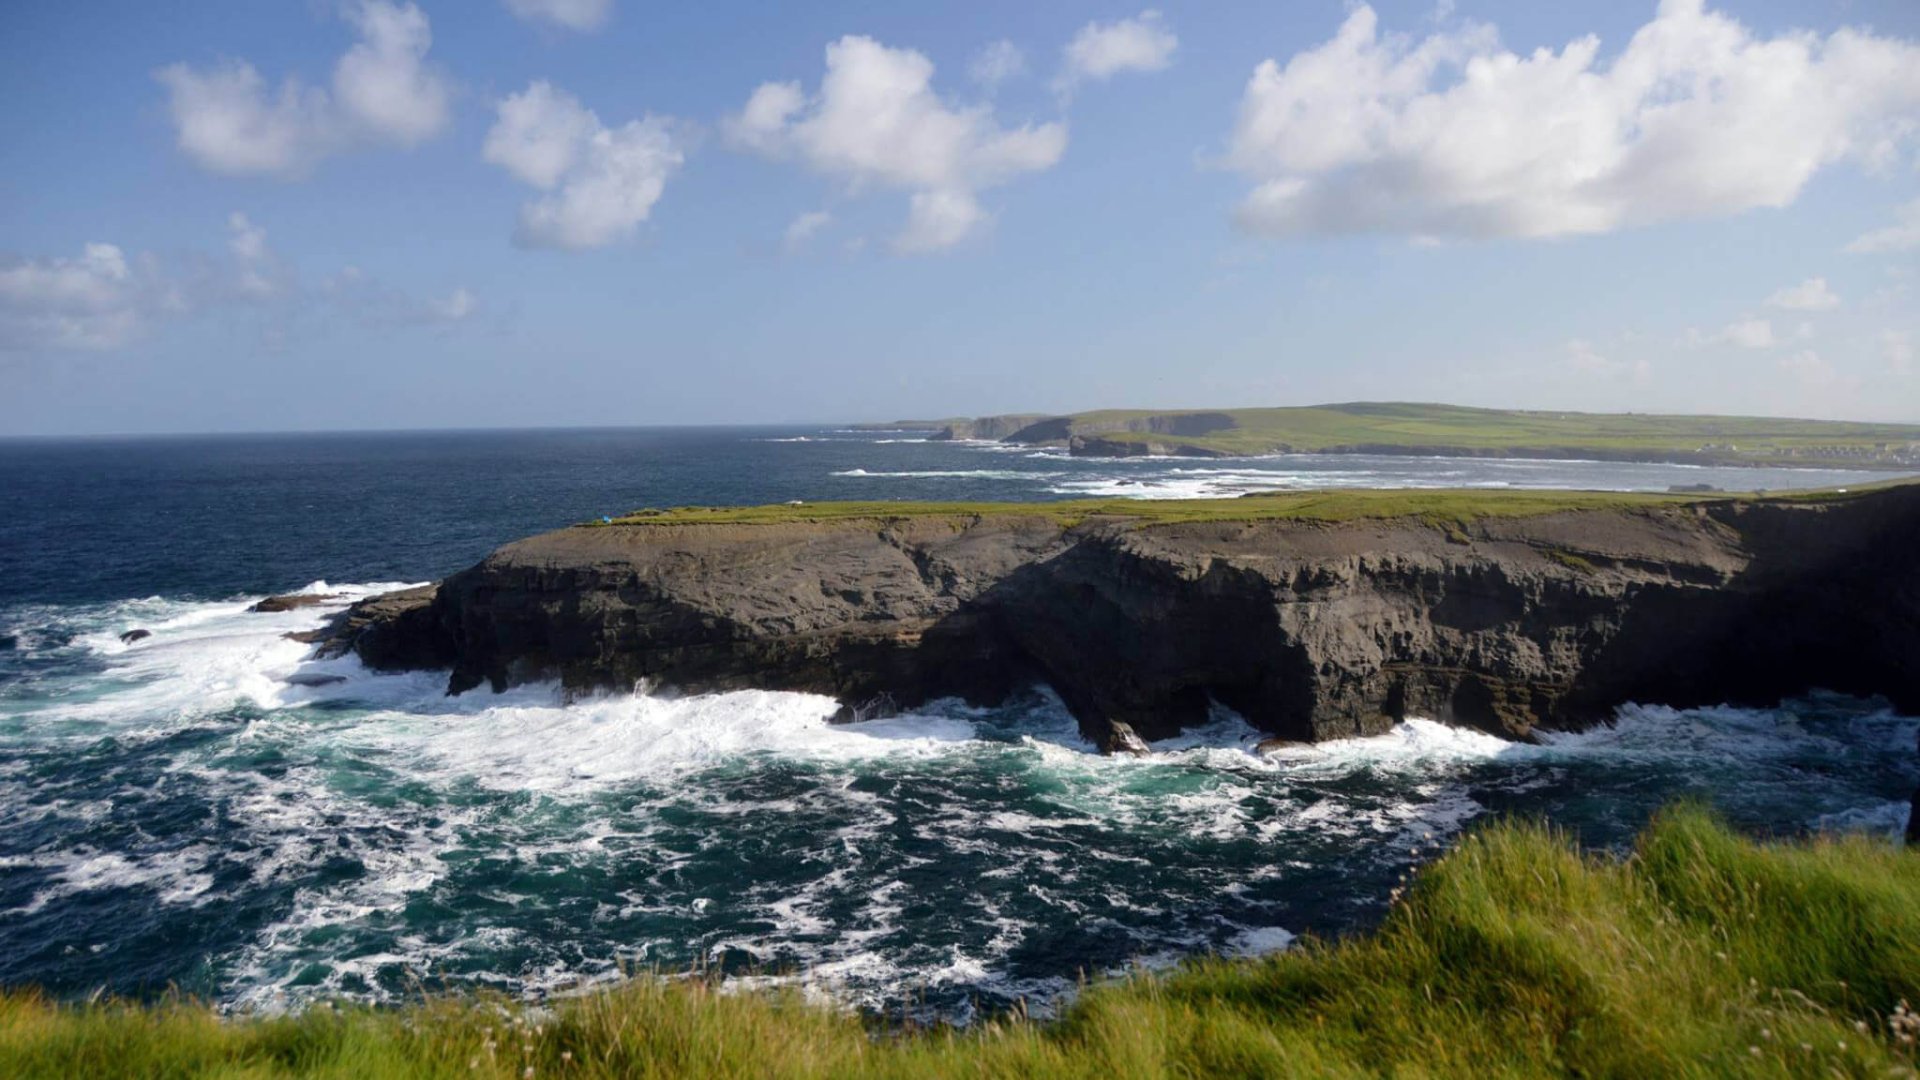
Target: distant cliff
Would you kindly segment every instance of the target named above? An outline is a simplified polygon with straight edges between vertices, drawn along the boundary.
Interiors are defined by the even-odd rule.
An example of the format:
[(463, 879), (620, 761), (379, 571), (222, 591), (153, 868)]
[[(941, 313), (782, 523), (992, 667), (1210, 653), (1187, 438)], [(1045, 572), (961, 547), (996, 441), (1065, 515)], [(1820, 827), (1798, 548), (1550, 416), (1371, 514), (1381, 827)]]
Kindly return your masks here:
[(1920, 425), (1741, 417), (1616, 414), (1484, 409), (1432, 404), (1359, 402), (1328, 405), (1207, 410), (1101, 410), (1063, 415), (1016, 414), (965, 420), (905, 422), (888, 426), (936, 430), (934, 438), (992, 440), (1067, 448), (1072, 455), (1098, 457), (1161, 456), (1206, 457), (1300, 453), (1556, 458), (1728, 465), (1815, 466), (1892, 470), (1920, 470)]
[(1524, 739), (1537, 727), (1576, 728), (1604, 719), (1621, 702), (1766, 703), (1815, 687), (1889, 697), (1901, 709), (1920, 712), (1920, 484), (1814, 500), (1650, 499), (1591, 509), (1399, 517), (1379, 509), (1343, 521), (1264, 516), (1251, 498), (1247, 520), (1141, 520), (1117, 510), (1068, 519), (1049, 506), (831, 517), (646, 521), (566, 529), (510, 544), (431, 590), (362, 604), (341, 621), (323, 648), (354, 649), (374, 668), (450, 667), (450, 692), (556, 678), (571, 687), (775, 688), (825, 692), (854, 707), (886, 696), (904, 706), (947, 694), (990, 703), (1031, 682), (1054, 686), (1091, 738), (1106, 743), (1119, 721), (1152, 739), (1196, 722), (1218, 701), (1279, 738), (1310, 740), (1375, 733), (1412, 714)]

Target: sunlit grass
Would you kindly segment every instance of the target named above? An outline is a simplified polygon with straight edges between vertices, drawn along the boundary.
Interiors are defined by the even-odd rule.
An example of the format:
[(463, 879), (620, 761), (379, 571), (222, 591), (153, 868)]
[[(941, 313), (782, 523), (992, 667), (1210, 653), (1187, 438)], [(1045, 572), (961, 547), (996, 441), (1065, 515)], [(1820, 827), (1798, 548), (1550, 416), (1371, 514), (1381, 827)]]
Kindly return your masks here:
[(1415, 875), (1379, 930), (1341, 942), (1312, 942), (1264, 960), (1200, 960), (1166, 975), (1141, 975), (1089, 988), (1053, 1022), (1008, 1018), (962, 1030), (894, 1030), (782, 993), (723, 993), (704, 981), (643, 979), (535, 1009), (488, 996), (435, 999), (398, 1009), (314, 1008), (294, 1017), (224, 1019), (192, 1003), (58, 1005), (27, 991), (0, 996), (0, 1075), (15, 1077), (134, 1076), (171, 1077), (701, 1077), (1620, 1076), (1912, 1076), (1919, 1023), (1901, 1004), (1920, 1000), (1920, 856), (1867, 837), (1762, 844), (1735, 836), (1704, 812), (1684, 808), (1661, 816), (1626, 859), (1581, 854), (1568, 836), (1536, 824), (1506, 823), (1484, 829)]
[(1501, 410), (1412, 403), (1361, 403), (1344, 405), (1213, 410), (1193, 410), (1231, 417), (1235, 427), (1196, 435), (1164, 435), (1123, 429), (1154, 415), (1176, 415), (1140, 410), (1109, 410), (1075, 414), (1076, 428), (1116, 441), (1178, 443), (1230, 454), (1260, 454), (1282, 449), (1305, 452), (1361, 447), (1451, 449), (1474, 452), (1540, 451), (1697, 454), (1704, 452), (1717, 459), (1750, 463), (1818, 464), (1824, 458), (1806, 454), (1843, 448), (1867, 454), (1920, 442), (1920, 426), (1772, 418)]
[(1163, 500), (1093, 499), (1035, 502), (848, 501), (731, 507), (685, 507), (641, 510), (586, 525), (776, 524), (780, 523), (941, 518), (959, 519), (1027, 516), (1070, 527), (1095, 519), (1144, 524), (1286, 520), (1334, 523), (1366, 519), (1412, 519), (1440, 527), (1496, 517), (1522, 517), (1577, 510), (1628, 510), (1692, 504), (1737, 498), (1803, 502), (1847, 499), (1890, 484), (1856, 486), (1845, 491), (1807, 491), (1764, 496), (1495, 489), (1350, 489), (1265, 493), (1234, 498)]

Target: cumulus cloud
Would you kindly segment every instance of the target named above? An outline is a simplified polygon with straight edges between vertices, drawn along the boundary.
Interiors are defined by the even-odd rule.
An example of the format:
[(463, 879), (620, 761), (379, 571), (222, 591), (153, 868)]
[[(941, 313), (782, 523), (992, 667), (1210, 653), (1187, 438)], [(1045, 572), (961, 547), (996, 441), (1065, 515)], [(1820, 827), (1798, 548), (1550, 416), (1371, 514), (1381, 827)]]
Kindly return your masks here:
[(120, 247), (106, 243), (88, 243), (75, 258), (0, 260), (0, 345), (13, 350), (39, 348), (97, 350), (114, 348), (137, 335), (144, 326), (150, 291), (143, 275), (137, 275)]
[(574, 97), (544, 81), (535, 81), (524, 91), (498, 102), (496, 121), (484, 141), (483, 158), (546, 194), (523, 205), (514, 240), (525, 246), (575, 250), (604, 246), (632, 236), (663, 194), (667, 182), (686, 159), (667, 119), (650, 115), (611, 129)]
[(330, 92), (289, 77), (274, 91), (252, 63), (232, 59), (201, 70), (179, 62), (159, 70), (155, 76), (168, 93), (168, 110), (179, 148), (202, 167), (225, 174), (300, 177), (323, 158), (369, 141), (411, 147), (445, 128), (452, 90), (446, 78), (424, 62), (432, 41), (428, 18), (416, 5), (364, 0), (345, 11), (359, 38), (336, 62)]
[(1521, 55), (1503, 48), (1493, 26), (1445, 28), (1418, 38), (1381, 32), (1371, 7), (1354, 7), (1332, 39), (1286, 60), (1261, 62), (1245, 88), (1225, 163), (1255, 183), (1236, 214), (1243, 226), (1267, 234), (1386, 232), (1429, 238), (1538, 237), (1601, 233), (1665, 220), (1723, 215), (1790, 204), (1817, 171), (1843, 160), (1882, 166), (1915, 136), (1914, 111), (1920, 107), (1920, 44), (1848, 28), (1825, 37), (1797, 31), (1766, 39), (1697, 0), (1666, 0), (1619, 54), (1603, 62), (1597, 36)]
[(832, 215), (825, 211), (809, 211), (799, 215), (789, 224), (784, 234), (785, 247), (790, 251), (798, 250), (806, 245), (816, 233), (832, 222)]
[[(424, 300), (382, 285), (351, 269), (315, 289), (302, 287), (298, 274), (270, 247), (265, 230), (239, 211), (227, 218), (225, 257), (199, 252), (168, 260), (149, 254), (131, 257), (116, 244), (87, 243), (78, 257), (30, 258), (0, 256), (0, 351), (107, 351), (131, 344), (167, 322), (220, 312), (251, 311), (278, 326), (375, 310), (366, 300), (373, 297), (386, 321), (414, 324), (463, 321), (478, 310), (478, 298), (462, 287), (443, 297)], [(352, 289), (339, 286), (351, 278)]]
[(1061, 81), (1063, 89), (1083, 81), (1101, 81), (1120, 73), (1158, 71), (1168, 66), (1179, 41), (1156, 10), (1147, 10), (1137, 16), (1108, 23), (1091, 22), (1080, 29), (1064, 48)]
[(603, 26), (611, 15), (613, 5), (612, 0), (506, 0), (506, 6), (516, 16), (527, 21), (546, 24), (578, 32), (591, 32)]
[(267, 244), (265, 230), (251, 221), (244, 213), (236, 211), (230, 214), (228, 222), (229, 234), (228, 246), (235, 265), (235, 285), (241, 292), (254, 296), (270, 296), (282, 290), (282, 284), (278, 279), (277, 261)]
[(1920, 247), (1920, 198), (1896, 208), (1896, 224), (1866, 233), (1847, 244), (1844, 250), (1850, 253), (1863, 254), (1912, 251)]
[(1797, 285), (1782, 288), (1773, 293), (1766, 302), (1771, 306), (1787, 310), (1808, 311), (1822, 311), (1831, 310), (1841, 305), (1841, 298), (1830, 289), (1824, 277), (1812, 277)]
[(809, 97), (797, 83), (765, 83), (754, 91), (741, 111), (725, 119), (722, 132), (733, 147), (779, 160), (794, 160), (857, 191), (872, 186), (910, 193), (909, 222), (893, 243), (898, 252), (924, 252), (949, 248), (973, 232), (988, 216), (977, 197), (979, 191), (1055, 165), (1065, 150), (1066, 128), (1057, 122), (1002, 129), (985, 106), (954, 106), (940, 98), (931, 87), (934, 64), (918, 51), (891, 48), (865, 36), (846, 36), (826, 47), (826, 70), (818, 93)]
[(1012, 41), (1003, 39), (988, 44), (969, 61), (968, 73), (970, 78), (990, 91), (1009, 79), (1021, 74), (1025, 69), (1025, 59), (1023, 53)]

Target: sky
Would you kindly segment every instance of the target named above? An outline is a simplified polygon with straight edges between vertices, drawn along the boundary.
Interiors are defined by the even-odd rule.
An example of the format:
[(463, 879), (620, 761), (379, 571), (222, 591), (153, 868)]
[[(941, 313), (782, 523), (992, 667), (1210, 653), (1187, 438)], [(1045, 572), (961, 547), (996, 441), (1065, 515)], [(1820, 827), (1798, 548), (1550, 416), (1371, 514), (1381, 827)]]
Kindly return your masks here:
[(1537, 4), (1526, 0), (1102, 2), (664, 4), (631, 0), (212, 0), (175, 4), (11, 0), (0, 9), (0, 435), (832, 422), (1121, 407), (1194, 408), (1394, 400), (1525, 408), (1781, 415), (1920, 422), (1920, 6), (1909, 0), (1683, 0)]

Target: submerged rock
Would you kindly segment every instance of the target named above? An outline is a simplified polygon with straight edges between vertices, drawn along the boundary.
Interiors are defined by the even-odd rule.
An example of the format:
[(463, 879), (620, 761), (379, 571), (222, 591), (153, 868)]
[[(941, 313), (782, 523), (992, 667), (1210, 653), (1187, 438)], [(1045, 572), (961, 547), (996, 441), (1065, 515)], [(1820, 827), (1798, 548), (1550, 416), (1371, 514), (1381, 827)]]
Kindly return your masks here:
[(1032, 513), (940, 514), (757, 523), (654, 521), (562, 530), (510, 544), (438, 585), (356, 603), (324, 633), (323, 655), (354, 651), (372, 668), (450, 668), (449, 693), (555, 678), (568, 688), (626, 689), (643, 680), (689, 692), (758, 688), (819, 692), (853, 704), (888, 694), (904, 708), (946, 695), (990, 705), (1033, 683), (1053, 686), (1095, 746), (1107, 746), (1122, 725), (1139, 740), (1167, 738), (1225, 705), (1279, 740), (1308, 741), (1376, 734), (1409, 715), (1470, 726), (1510, 739), (1528, 739), (1535, 727), (1574, 729), (1605, 721), (1622, 702), (1769, 704), (1812, 688), (1889, 697), (1901, 711), (1920, 712), (1920, 563), (1910, 553), (1920, 529), (1920, 485), (1902, 485), (1830, 500), (1725, 499), (1473, 518), (1152, 522), (1116, 514), (1063, 524), (1036, 506)]
[(312, 688), (343, 683), (347, 680), (345, 675), (314, 672), (297, 672), (286, 677), (283, 681), (289, 685)]
[(152, 636), (151, 631), (143, 628), (136, 628), (125, 632), (119, 635), (119, 639), (122, 643), (131, 644), (143, 640)]

